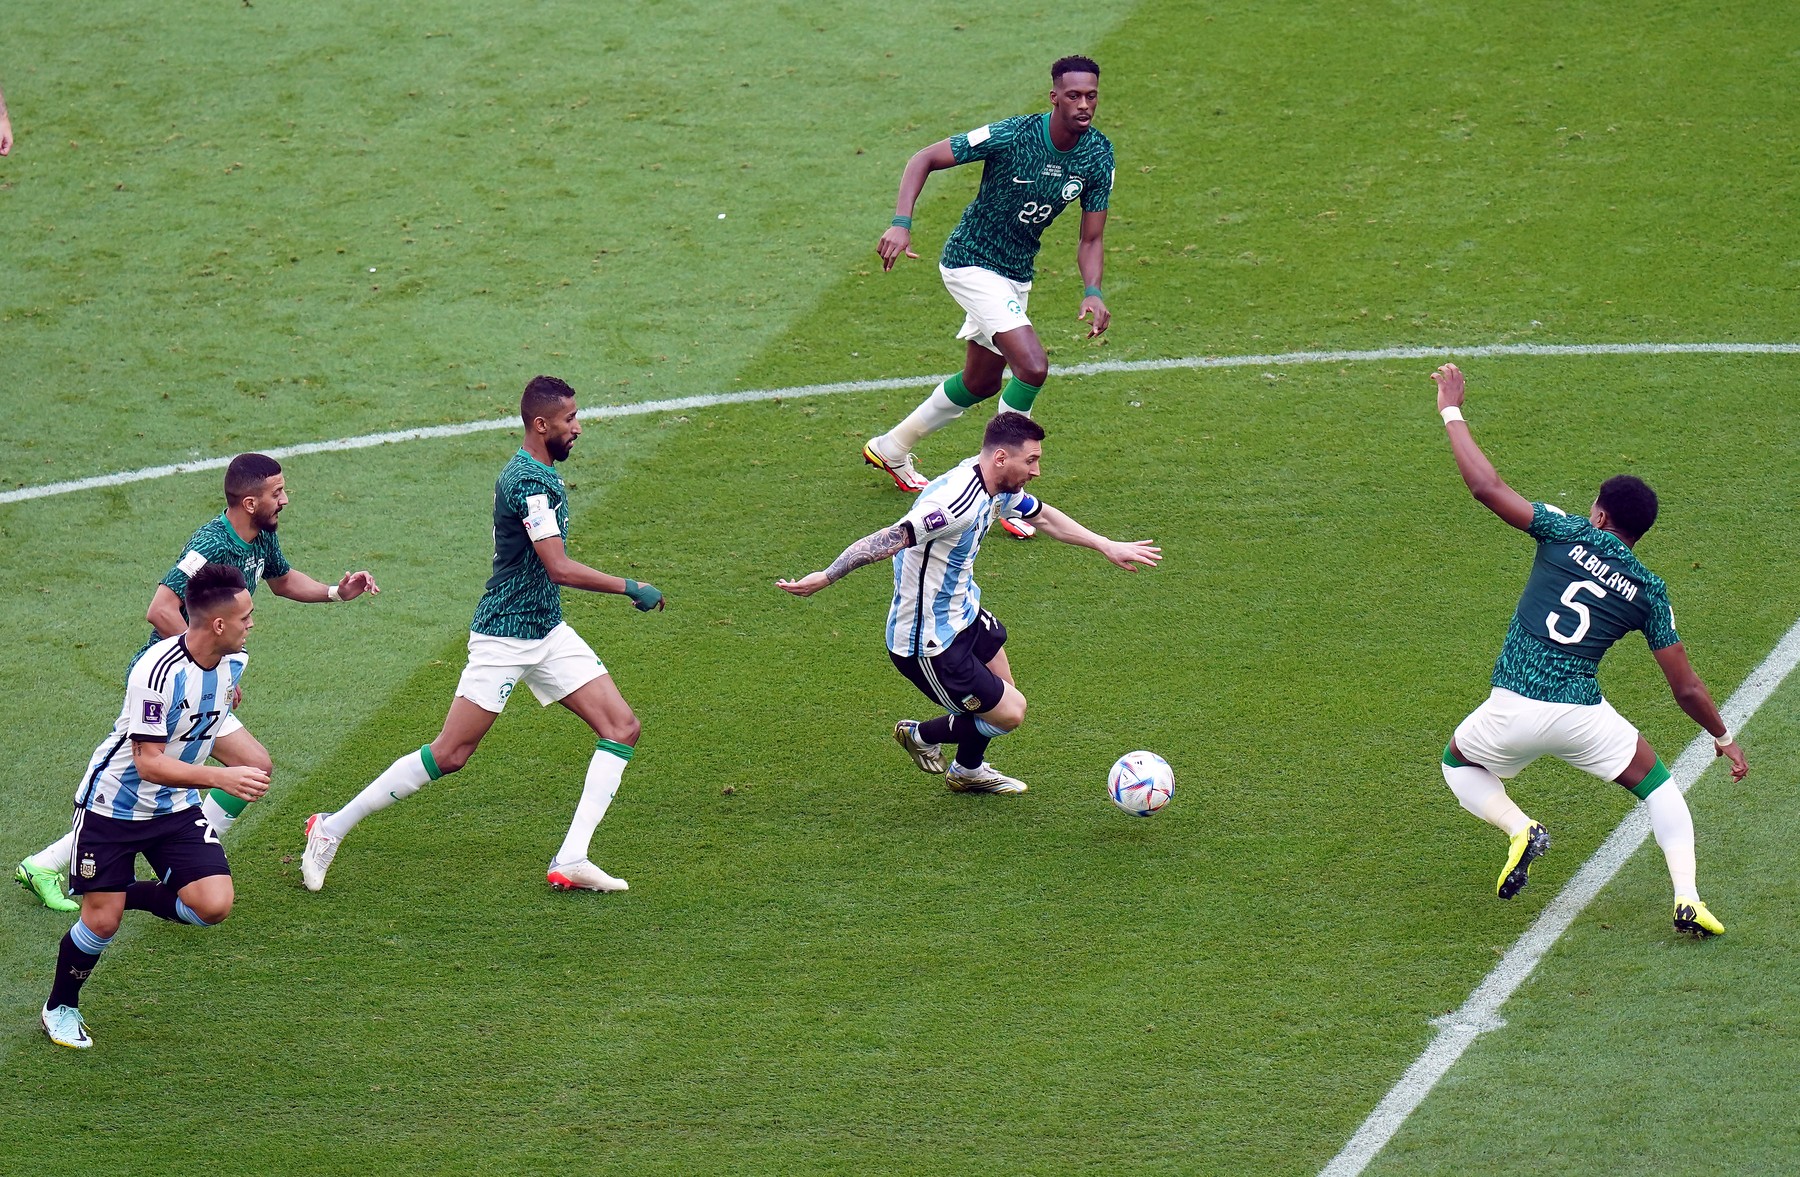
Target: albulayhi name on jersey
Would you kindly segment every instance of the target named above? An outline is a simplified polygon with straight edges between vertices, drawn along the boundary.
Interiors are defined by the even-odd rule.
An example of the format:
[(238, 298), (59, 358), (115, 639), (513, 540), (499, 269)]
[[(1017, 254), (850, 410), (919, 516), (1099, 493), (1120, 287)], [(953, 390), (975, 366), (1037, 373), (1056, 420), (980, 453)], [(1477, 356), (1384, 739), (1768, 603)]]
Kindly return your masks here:
[(1598, 585), (1618, 594), (1628, 600), (1635, 601), (1639, 590), (1638, 584), (1624, 574), (1613, 569), (1609, 563), (1588, 551), (1583, 545), (1576, 544), (1569, 550), (1570, 559), (1589, 574)]

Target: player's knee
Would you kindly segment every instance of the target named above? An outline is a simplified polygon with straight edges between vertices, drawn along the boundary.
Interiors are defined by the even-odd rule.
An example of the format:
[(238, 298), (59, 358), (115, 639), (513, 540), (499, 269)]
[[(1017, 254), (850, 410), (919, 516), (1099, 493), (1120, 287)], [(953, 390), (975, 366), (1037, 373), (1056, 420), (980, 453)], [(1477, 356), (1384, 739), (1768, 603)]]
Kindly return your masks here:
[(272, 776), (274, 767), (272, 759), (267, 750), (259, 746), (255, 754), (247, 759), (247, 766), (252, 767)]
[(1048, 360), (1043, 354), (1024, 358), (1013, 366), (1013, 373), (1016, 378), (1033, 387), (1042, 388), (1048, 378)]
[(1026, 713), (1027, 705), (1026, 698), (1015, 690), (1009, 690), (1006, 696), (999, 705), (982, 716), (987, 722), (1008, 732), (1015, 730), (1022, 725)]
[(220, 897), (209, 897), (188, 905), (190, 910), (207, 926), (217, 925), (225, 920), (233, 908), (234, 896), (228, 893)]
[(963, 381), (964, 387), (971, 396), (978, 400), (990, 398), (1000, 391), (1002, 384), (1000, 377), (997, 373), (991, 376), (983, 375), (971, 378), (965, 371)]
[(463, 768), (471, 758), (475, 750), (475, 745), (458, 745), (440, 752), (433, 750), (433, 758), (441, 774), (448, 775), (456, 772)]
[(641, 722), (632, 711), (627, 710), (622, 719), (616, 720), (610, 725), (614, 730), (605, 737), (620, 743), (635, 746), (641, 733)]
[(101, 939), (109, 939), (118, 932), (122, 921), (122, 909), (117, 912), (106, 911), (102, 912), (83, 910), (79, 920), (93, 935)]

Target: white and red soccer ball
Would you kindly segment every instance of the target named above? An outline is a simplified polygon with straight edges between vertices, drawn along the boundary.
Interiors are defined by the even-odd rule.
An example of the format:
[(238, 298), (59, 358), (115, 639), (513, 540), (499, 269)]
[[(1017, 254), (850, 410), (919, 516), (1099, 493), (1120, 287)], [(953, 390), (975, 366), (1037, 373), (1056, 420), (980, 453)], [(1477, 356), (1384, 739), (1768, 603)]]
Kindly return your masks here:
[(1162, 757), (1154, 753), (1140, 750), (1125, 754), (1114, 763), (1108, 776), (1108, 795), (1113, 804), (1126, 813), (1141, 817), (1151, 817), (1166, 806), (1172, 797), (1174, 785), (1172, 770)]

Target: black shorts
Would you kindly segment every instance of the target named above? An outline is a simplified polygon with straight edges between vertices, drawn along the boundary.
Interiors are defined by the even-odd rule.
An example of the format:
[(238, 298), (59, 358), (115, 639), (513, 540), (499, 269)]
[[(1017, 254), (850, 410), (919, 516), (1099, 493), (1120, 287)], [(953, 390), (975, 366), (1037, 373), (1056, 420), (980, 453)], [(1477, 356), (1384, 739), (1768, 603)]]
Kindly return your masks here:
[(1004, 695), (1006, 683), (986, 665), (1003, 647), (1007, 635), (1004, 626), (990, 613), (981, 609), (975, 621), (957, 635), (948, 647), (934, 656), (912, 656), (889, 653), (894, 665), (930, 699), (953, 713), (982, 713), (997, 707)]
[(141, 820), (119, 819), (84, 810), (75, 811), (75, 841), (69, 875), (70, 894), (122, 891), (136, 879), (135, 857), (142, 853), (161, 882), (177, 891), (194, 881), (211, 876), (231, 874), (219, 837), (198, 807)]

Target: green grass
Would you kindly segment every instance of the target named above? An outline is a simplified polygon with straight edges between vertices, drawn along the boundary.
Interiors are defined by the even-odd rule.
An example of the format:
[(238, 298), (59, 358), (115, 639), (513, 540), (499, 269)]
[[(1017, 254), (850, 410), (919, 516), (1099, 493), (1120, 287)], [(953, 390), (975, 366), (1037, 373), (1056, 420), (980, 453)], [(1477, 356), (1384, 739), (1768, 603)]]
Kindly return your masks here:
[[(1024, 799), (956, 798), (909, 766), (887, 731), (925, 705), (881, 653), (886, 573), (871, 568), (804, 602), (773, 588), (898, 515), (904, 503), (856, 462), (859, 444), (915, 403), (913, 389), (596, 422), (569, 463), (576, 556), (664, 588), (666, 614), (572, 593), (566, 607), (645, 721), (645, 739), (595, 845), (629, 896), (552, 896), (536, 873), (565, 828), (590, 743), (564, 711), (515, 704), (466, 770), (357, 828), (319, 896), (298, 886), (298, 827), (437, 731), (485, 567), (491, 482), (513, 441), (499, 433), (292, 460), (283, 547), (310, 574), (373, 567), (382, 597), (326, 611), (260, 595), (244, 718), (277, 758), (277, 790), (229, 838), (241, 905), (215, 932), (132, 923), (86, 991), (96, 1050), (52, 1052), (33, 1025), (64, 921), (13, 896), (0, 936), (1, 1149), (21, 1168), (77, 1154), (132, 1171), (985, 1172), (1315, 1172), (1626, 809), (1626, 795), (1557, 765), (1532, 768), (1514, 791), (1558, 840), (1514, 904), (1486, 897), (1504, 844), (1457, 809), (1434, 768), (1445, 734), (1479, 699), (1529, 552), (1461, 490), (1431, 409), (1428, 363), (1382, 363), (1053, 379), (1043, 496), (1106, 533), (1160, 540), (1166, 567), (1132, 577), (1062, 545), (990, 543), (981, 578), (1033, 713), (992, 755), (1034, 785)], [(25, 6), (0, 69), (20, 144), (0, 168), (0, 218), (25, 227), (3, 272), (0, 476), (10, 486), (416, 424), (503, 416), (524, 377), (562, 371), (590, 403), (950, 370), (956, 320), (927, 259), (884, 275), (870, 262), (904, 156), (932, 138), (1038, 105), (1048, 59), (1092, 50), (1107, 70), (1100, 124), (1120, 148), (1106, 285), (1116, 320), (1104, 346), (1080, 341), (1072, 229), (1052, 233), (1032, 303), (1056, 362), (1431, 343), (1787, 339), (1796, 320), (1790, 157), (1796, 20), (1755, 6), (1664, 5), (1628, 25), (1604, 7), (1128, 5), (1102, 11), (920, 6), (900, 26), (852, 7), (653, 4), (433, 10)], [(1636, 857), (1377, 1163), (1394, 1171), (1497, 1171), (1543, 1155), (1552, 1171), (1782, 1170), (1797, 1145), (1782, 1116), (1792, 993), (1783, 813), (1796, 745), (1790, 684), (1745, 733), (1755, 771), (1740, 787), (1713, 769), (1695, 792), (1703, 884), (1731, 935), (1700, 947), (1671, 939), (1660, 858)], [(1640, 551), (1668, 581), (1689, 652), (1722, 699), (1793, 622), (1791, 357), (1471, 361), (1471, 421), (1520, 490), (1579, 510), (1603, 475), (1630, 468), (1663, 492), (1665, 516)], [(2, 703), (17, 719), (0, 787), (2, 863), (53, 837), (78, 770), (111, 715), (152, 582), (218, 497), (213, 473), (0, 507)], [(1607, 694), (1671, 758), (1694, 732), (1631, 640), (1607, 663)], [(1142, 745), (1176, 765), (1176, 801), (1148, 823), (1112, 812), (1101, 787), (1112, 757)], [(928, 260), (974, 183), (936, 176), (918, 215)], [(934, 472), (973, 446), (967, 421), (920, 447)]]

